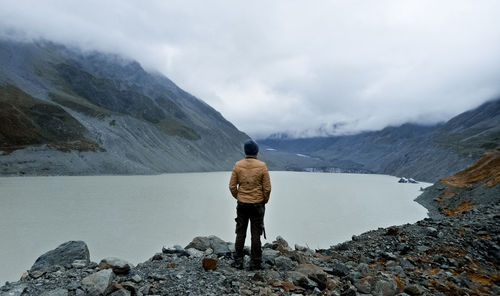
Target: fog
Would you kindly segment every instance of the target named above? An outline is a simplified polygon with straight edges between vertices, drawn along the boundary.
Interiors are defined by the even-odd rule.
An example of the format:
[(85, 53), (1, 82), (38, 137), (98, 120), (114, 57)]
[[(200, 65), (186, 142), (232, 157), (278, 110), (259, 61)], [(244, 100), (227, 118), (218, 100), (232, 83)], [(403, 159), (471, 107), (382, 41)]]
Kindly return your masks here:
[(500, 1), (305, 1), (209, 1), (17, 1), (0, 1), (0, 36), (29, 40), (42, 38), (79, 47), (85, 50), (97, 50), (115, 53), (137, 60), (148, 70), (160, 71), (184, 89), (210, 104), (240, 129), (255, 137), (264, 137), (272, 133), (285, 132), (298, 136), (350, 133), (409, 122), (427, 124), (440, 122), (498, 96), (500, 92)]

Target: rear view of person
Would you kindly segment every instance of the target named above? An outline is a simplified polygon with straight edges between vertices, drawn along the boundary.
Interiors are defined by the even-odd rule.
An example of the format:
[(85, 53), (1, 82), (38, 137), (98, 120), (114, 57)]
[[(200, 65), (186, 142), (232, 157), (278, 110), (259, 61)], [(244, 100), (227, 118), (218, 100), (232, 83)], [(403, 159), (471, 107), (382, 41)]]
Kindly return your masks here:
[(236, 236), (234, 262), (233, 266), (239, 269), (243, 269), (244, 246), (249, 220), (251, 225), (250, 229), (251, 235), (251, 255), (250, 270), (261, 269), (262, 255), (262, 251), (260, 237), (263, 233), (264, 229), (264, 224), (265, 204), (269, 201), (271, 189), (270, 179), (267, 167), (265, 163), (257, 159), (257, 155), (259, 150), (258, 146), (253, 140), (249, 140), (244, 144), (245, 158), (235, 163), (230, 180), (229, 187), (231, 194), (237, 201)]

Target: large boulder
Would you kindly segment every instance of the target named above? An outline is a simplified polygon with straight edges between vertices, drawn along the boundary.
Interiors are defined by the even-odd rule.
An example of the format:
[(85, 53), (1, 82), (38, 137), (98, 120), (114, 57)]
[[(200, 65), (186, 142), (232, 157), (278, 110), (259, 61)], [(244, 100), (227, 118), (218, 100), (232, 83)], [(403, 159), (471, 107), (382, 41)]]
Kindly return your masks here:
[(216, 236), (211, 236), (205, 237), (195, 237), (185, 248), (186, 250), (192, 248), (201, 251), (205, 251), (208, 249), (212, 249), (215, 254), (219, 256), (227, 255), (231, 253), (229, 248), (229, 244)]
[(31, 268), (31, 271), (40, 270), (44, 270), (48, 269), (53, 266), (58, 265), (67, 267), (71, 267), (72, 263), (76, 260), (82, 260), (87, 263), (90, 262), (90, 255), (89, 250), (85, 242), (81, 241), (69, 241), (62, 244), (55, 249), (48, 252), (42, 255), (36, 260), (34, 264)]

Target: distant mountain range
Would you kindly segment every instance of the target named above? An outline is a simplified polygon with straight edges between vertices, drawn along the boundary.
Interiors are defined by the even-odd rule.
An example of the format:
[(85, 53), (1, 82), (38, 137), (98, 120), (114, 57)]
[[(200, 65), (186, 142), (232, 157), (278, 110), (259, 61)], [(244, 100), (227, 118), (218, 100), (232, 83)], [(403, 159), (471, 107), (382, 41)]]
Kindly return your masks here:
[[(422, 126), (408, 123), (398, 127), (388, 127), (378, 131), (361, 133), (356, 135), (292, 139), (283, 136), (270, 138), (258, 141), (270, 152), (268, 158), (278, 168), (292, 170), (369, 172), (411, 177), (418, 180), (432, 182), (461, 170), (475, 161), (485, 152), (500, 147), (500, 98), (486, 103), (473, 110), (465, 112), (440, 125), (430, 126)], [(302, 160), (296, 161), (290, 155), (302, 155)]]
[(96, 52), (84, 52), (49, 42), (28, 43), (0, 40), (0, 175), (117, 174), (143, 174), (171, 172), (230, 170), (236, 160), (242, 157), (242, 144), (249, 137), (223, 118), (221, 114), (205, 103), (181, 89), (166, 77), (145, 71), (138, 63), (115, 55)]

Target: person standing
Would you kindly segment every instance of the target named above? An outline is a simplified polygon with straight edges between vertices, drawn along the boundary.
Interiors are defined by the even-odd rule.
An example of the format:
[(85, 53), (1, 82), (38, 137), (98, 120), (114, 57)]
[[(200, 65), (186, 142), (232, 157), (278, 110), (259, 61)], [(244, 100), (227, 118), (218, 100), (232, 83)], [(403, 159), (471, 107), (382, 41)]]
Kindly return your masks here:
[(265, 163), (257, 159), (257, 155), (259, 151), (258, 145), (252, 140), (247, 140), (244, 145), (245, 158), (236, 162), (233, 169), (229, 184), (229, 189), (232, 195), (237, 201), (236, 236), (234, 261), (233, 266), (239, 269), (243, 269), (244, 250), (244, 246), (248, 224), (250, 220), (251, 244), (251, 253), (250, 270), (262, 269), (262, 251), (260, 237), (264, 231), (264, 224), (265, 204), (269, 201), (271, 190), (271, 184), (268, 169)]

